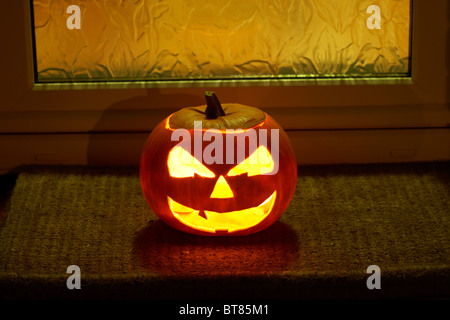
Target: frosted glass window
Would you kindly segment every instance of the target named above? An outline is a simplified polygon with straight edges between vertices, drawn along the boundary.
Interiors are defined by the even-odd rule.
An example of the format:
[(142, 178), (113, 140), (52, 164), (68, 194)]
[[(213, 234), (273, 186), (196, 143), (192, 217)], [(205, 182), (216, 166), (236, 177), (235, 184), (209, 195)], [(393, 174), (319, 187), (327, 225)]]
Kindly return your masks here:
[(33, 0), (34, 27), (37, 82), (154, 80), (205, 79), (286, 78), (410, 76), (410, 0), (188, 0)]

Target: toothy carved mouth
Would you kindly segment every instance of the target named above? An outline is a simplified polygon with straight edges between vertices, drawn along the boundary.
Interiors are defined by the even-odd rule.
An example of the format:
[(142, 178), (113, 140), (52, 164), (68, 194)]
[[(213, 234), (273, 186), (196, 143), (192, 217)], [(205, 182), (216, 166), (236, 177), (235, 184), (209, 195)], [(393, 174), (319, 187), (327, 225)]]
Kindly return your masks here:
[(256, 225), (263, 221), (271, 212), (275, 202), (276, 196), (276, 191), (274, 191), (271, 196), (270, 196), (258, 206), (235, 211), (220, 213), (212, 211), (202, 210), (197, 210), (183, 205), (168, 197), (168, 202), (170, 210), (175, 218), (182, 223), (194, 229), (210, 233), (230, 233), (247, 229)]

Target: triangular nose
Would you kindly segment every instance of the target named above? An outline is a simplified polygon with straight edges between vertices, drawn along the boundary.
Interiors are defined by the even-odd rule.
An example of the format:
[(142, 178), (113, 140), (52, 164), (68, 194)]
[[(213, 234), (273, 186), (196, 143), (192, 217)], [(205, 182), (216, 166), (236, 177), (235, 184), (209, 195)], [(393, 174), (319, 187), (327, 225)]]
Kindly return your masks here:
[(226, 181), (223, 175), (221, 175), (217, 181), (214, 188), (210, 198), (232, 198), (235, 196), (234, 195), (229, 185)]

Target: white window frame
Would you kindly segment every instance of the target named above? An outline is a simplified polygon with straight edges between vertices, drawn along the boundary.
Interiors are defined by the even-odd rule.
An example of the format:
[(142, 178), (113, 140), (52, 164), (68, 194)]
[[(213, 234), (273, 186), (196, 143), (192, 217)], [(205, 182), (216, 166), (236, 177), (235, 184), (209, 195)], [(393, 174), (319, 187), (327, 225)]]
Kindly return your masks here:
[[(448, 38), (449, 28), (449, 2), (445, 0), (412, 0), (412, 26), (411, 76), (399, 78), (354, 78), (266, 80), (159, 81), (43, 84), (35, 83), (30, 6), (30, 0), (4, 2), (0, 38), (5, 44), (0, 53), (3, 69), (0, 79), (1, 100), (0, 109), (0, 170), (9, 170), (20, 165), (41, 164), (136, 164), (142, 142), (155, 125), (171, 113), (183, 107), (204, 104), (203, 91), (214, 90), (222, 102), (236, 102), (259, 107), (276, 119), (290, 134), (300, 164), (351, 163), (450, 160), (450, 54)], [(102, 152), (97, 155), (92, 146), (94, 139)], [(117, 156), (117, 148), (121, 148), (121, 156)]]

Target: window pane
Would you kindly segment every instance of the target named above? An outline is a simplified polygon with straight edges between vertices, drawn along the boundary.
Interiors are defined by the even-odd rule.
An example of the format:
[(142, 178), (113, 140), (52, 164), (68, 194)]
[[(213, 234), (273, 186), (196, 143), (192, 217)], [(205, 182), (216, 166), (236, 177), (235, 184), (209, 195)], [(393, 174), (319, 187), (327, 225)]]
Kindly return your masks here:
[(70, 81), (206, 79), (278, 78), (409, 76), (410, 44), (410, 0), (177, 0), (33, 0), (35, 31), (35, 47), (38, 81)]

